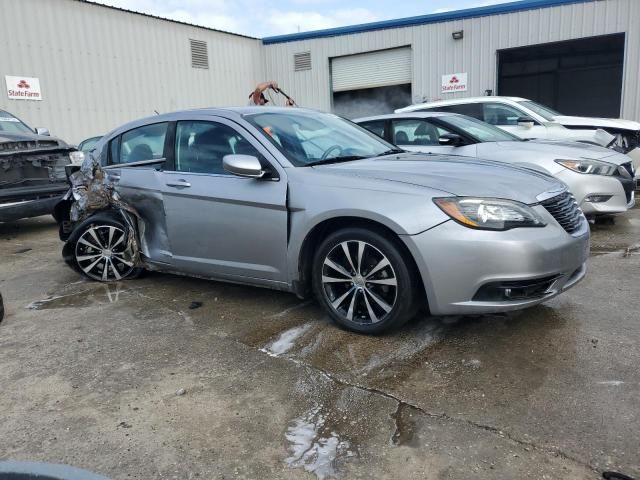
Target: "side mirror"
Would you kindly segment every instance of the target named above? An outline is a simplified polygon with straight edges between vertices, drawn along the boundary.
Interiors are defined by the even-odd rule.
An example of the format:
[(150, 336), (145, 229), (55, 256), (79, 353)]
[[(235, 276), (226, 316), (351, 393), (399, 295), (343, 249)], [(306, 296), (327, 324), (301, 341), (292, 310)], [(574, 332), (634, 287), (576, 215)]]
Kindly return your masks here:
[(452, 133), (445, 133), (439, 137), (439, 144), (443, 146), (451, 146), (455, 147), (464, 145), (465, 141), (460, 135)]
[(531, 128), (534, 126), (535, 122), (533, 118), (529, 117), (519, 117), (517, 120), (517, 125), (520, 127), (527, 128)]
[(225, 155), (223, 158), (223, 168), (227, 171), (235, 175), (252, 178), (262, 178), (266, 173), (263, 169), (261, 164), (257, 157), (249, 155), (235, 154), (230, 155)]
[(48, 129), (39, 127), (35, 129), (35, 132), (37, 135), (50, 136), (50, 133)]

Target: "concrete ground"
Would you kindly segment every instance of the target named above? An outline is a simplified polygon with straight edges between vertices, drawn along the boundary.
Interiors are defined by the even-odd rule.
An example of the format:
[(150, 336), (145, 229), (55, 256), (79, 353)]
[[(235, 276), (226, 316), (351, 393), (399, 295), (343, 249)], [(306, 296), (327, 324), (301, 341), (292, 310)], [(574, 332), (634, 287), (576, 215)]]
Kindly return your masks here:
[(485, 479), (597, 479), (605, 469), (640, 477), (640, 245), (640, 208), (616, 219), (615, 224), (593, 226), (593, 251), (586, 280), (571, 291), (539, 307), (512, 315), (475, 318), (419, 318), (395, 334), (370, 338), (336, 329), (314, 302), (301, 302), (290, 294), (154, 273), (140, 279), (109, 286), (85, 281), (63, 263), (53, 220), (44, 217), (0, 226), (0, 291), (5, 296), (6, 317), (0, 327), (0, 459), (35, 460), (69, 464), (117, 479), (253, 479), (358, 478)]

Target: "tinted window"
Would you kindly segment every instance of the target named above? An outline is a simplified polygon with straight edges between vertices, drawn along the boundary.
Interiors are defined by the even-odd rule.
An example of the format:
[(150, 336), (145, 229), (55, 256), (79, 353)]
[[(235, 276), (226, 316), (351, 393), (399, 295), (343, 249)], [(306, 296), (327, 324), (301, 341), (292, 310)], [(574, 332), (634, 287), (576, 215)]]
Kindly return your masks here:
[(120, 151), (116, 149), (117, 139), (113, 139), (110, 144), (111, 154), (111, 163), (126, 163), (137, 162), (147, 160), (160, 159), (164, 157), (164, 146), (168, 123), (158, 123), (137, 128), (129, 131), (121, 135)]
[(483, 111), (481, 103), (472, 103), (468, 104), (461, 104), (432, 107), (428, 109), (425, 109), (425, 111), (434, 111), (442, 112), (457, 113), (473, 117), (479, 119), (483, 120)]
[(484, 121), (492, 125), (509, 126), (515, 126), (518, 122), (518, 118), (526, 116), (526, 114), (518, 109), (515, 108), (508, 105), (495, 103), (487, 103), (483, 105), (484, 109)]
[(385, 120), (376, 120), (374, 121), (359, 122), (359, 125), (365, 128), (380, 137), (385, 139)]
[(397, 145), (428, 145), (430, 146), (439, 145), (439, 138), (442, 134), (450, 132), (429, 122), (430, 121), (419, 119), (403, 119), (393, 121), (392, 126), (394, 142)]
[(204, 121), (183, 121), (177, 123), (175, 153), (175, 170), (183, 172), (218, 174), (230, 174), (223, 169), (223, 159), (225, 155), (238, 154), (251, 155), (259, 158), (260, 154), (245, 138), (232, 128), (220, 123)]

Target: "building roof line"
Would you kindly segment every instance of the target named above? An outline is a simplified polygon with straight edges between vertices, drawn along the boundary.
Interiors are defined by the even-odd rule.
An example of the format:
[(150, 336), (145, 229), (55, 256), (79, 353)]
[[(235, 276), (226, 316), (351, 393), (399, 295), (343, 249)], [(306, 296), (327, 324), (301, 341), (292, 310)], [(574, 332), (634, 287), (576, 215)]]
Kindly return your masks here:
[(579, 3), (587, 3), (599, 0), (521, 0), (506, 3), (424, 15), (397, 19), (380, 21), (362, 24), (305, 32), (268, 37), (261, 39), (265, 45), (337, 36), (394, 28), (398, 28), (463, 19), (495, 15)]
[(100, 3), (98, 1), (88, 0), (73, 0), (78, 2), (95, 6), (107, 8), (113, 10), (140, 15), (146, 17), (164, 21), (210, 31), (241, 37), (254, 40), (260, 40), (259, 38), (237, 33), (230, 32), (181, 21), (133, 10)]

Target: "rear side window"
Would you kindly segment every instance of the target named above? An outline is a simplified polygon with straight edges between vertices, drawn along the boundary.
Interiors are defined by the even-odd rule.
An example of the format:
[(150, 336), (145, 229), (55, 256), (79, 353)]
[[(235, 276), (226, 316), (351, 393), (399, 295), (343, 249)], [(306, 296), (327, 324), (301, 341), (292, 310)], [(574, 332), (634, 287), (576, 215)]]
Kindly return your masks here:
[(123, 164), (148, 160), (156, 160), (164, 157), (164, 150), (165, 140), (168, 128), (168, 123), (164, 122), (140, 127), (129, 131), (114, 139), (110, 143), (110, 160), (112, 164)]
[(359, 123), (359, 125), (375, 134), (376, 135), (384, 139), (386, 134), (385, 129), (385, 120), (375, 120), (373, 121), (368, 121)]
[(175, 170), (181, 172), (217, 174), (232, 175), (223, 169), (223, 159), (225, 155), (238, 154), (250, 155), (260, 158), (260, 154), (242, 135), (232, 128), (224, 124), (210, 121), (182, 121), (177, 123), (175, 153)]

